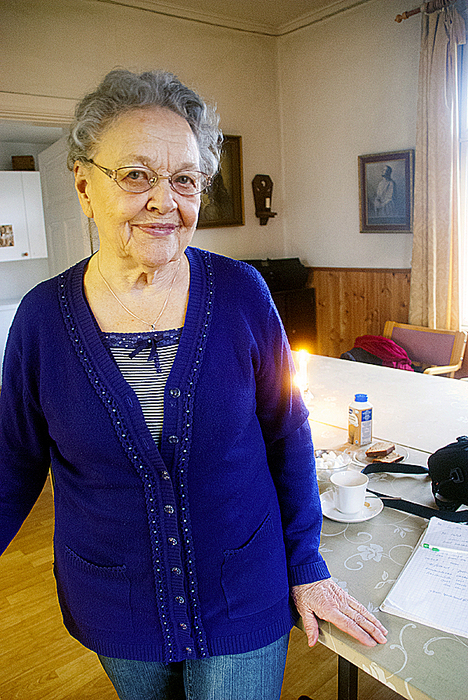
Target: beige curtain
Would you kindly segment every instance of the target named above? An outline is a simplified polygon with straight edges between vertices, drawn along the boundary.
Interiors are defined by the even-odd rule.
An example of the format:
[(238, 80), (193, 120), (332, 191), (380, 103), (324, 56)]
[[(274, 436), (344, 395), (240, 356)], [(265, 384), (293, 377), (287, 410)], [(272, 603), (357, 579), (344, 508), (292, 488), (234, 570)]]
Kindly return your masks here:
[(465, 22), (453, 7), (422, 16), (422, 33), (419, 78), (415, 167), (414, 228), (409, 320), (411, 324), (433, 328), (459, 330), (459, 268), (458, 205), (459, 160), (458, 89), (458, 71), (457, 46), (465, 42)]

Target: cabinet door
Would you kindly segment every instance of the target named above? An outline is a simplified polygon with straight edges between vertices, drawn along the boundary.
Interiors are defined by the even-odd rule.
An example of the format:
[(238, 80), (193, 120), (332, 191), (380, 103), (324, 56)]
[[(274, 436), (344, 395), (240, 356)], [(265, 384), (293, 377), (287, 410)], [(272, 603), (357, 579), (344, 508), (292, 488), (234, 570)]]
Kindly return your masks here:
[(40, 179), (40, 173), (35, 171), (1, 171), (0, 176), (0, 261), (18, 260), (30, 258), (47, 258), (47, 251)]
[(22, 172), (0, 172), (0, 261), (27, 259), (30, 255), (29, 241), (24, 201)]

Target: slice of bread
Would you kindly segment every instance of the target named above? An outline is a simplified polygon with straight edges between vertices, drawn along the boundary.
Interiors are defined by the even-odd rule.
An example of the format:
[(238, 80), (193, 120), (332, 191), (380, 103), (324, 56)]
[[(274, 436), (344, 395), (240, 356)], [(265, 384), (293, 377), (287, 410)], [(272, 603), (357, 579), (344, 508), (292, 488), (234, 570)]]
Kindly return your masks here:
[(391, 443), (383, 442), (377, 442), (365, 451), (367, 456), (372, 459), (384, 457), (392, 453), (395, 449), (395, 445)]
[(388, 464), (397, 463), (403, 461), (404, 456), (400, 455), (393, 451), (393, 452), (387, 455), (381, 457), (373, 458), (372, 461), (374, 463), (383, 463)]

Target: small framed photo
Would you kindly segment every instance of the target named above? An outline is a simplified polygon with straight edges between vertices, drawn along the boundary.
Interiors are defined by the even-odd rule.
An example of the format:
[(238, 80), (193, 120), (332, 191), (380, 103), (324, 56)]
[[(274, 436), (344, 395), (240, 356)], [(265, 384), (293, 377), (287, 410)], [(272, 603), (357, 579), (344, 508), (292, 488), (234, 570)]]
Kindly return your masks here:
[(13, 225), (0, 225), (0, 247), (13, 247), (15, 244), (14, 240)]
[(408, 150), (379, 154), (358, 156), (359, 174), (360, 208), (360, 233), (412, 233), (414, 174), (414, 150)]
[(211, 187), (202, 194), (200, 211), (197, 229), (221, 227), (238, 226), (244, 225), (243, 181), (242, 166), (242, 149), (241, 136), (231, 136), (225, 135), (222, 147), (220, 169), (213, 179)]

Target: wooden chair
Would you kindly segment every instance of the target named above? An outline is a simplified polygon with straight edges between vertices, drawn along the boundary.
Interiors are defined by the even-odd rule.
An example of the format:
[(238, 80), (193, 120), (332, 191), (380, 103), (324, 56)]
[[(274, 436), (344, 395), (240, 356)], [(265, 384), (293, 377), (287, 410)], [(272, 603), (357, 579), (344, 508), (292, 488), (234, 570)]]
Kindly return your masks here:
[(461, 367), (465, 350), (467, 334), (463, 331), (440, 330), (387, 321), (384, 328), (383, 337), (391, 339), (405, 350), (413, 363), (422, 367), (424, 373), (434, 375), (448, 375), (454, 378), (454, 373)]

